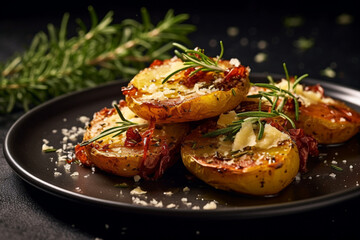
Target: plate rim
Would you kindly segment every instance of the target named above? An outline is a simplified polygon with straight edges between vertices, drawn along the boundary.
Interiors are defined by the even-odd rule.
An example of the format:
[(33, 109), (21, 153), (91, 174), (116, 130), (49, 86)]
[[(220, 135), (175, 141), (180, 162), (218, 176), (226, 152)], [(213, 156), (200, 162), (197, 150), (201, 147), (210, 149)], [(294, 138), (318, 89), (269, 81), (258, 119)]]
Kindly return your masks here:
[[(11, 154), (9, 143), (13, 133), (18, 125), (20, 125), (25, 119), (46, 107), (67, 98), (104, 88), (125, 84), (128, 80), (122, 79), (112, 81), (107, 83), (58, 96), (37, 106), (20, 116), (11, 126), (5, 136), (3, 152), (6, 160), (9, 165), (22, 180), (39, 189), (55, 196), (80, 203), (84, 203), (96, 206), (124, 212), (128, 212), (155, 215), (198, 218), (237, 219), (246, 219), (260, 217), (278, 216), (312, 210), (331, 205), (356, 197), (360, 195), (360, 188), (355, 187), (348, 189), (315, 197), (283, 203), (279, 203), (256, 206), (236, 207), (229, 207), (225, 208), (208, 210), (178, 209), (159, 208), (152, 206), (144, 206), (103, 199), (85, 195), (68, 190), (47, 182), (24, 169)], [(356, 95), (360, 98), (360, 91), (352, 88), (311, 78), (307, 78), (305, 83), (318, 83), (326, 88), (342, 92), (342, 91), (349, 92)], [(271, 75), (277, 79), (285, 76), (279, 74), (257, 73), (252, 73), (251, 76), (255, 78), (266, 78), (267, 75)]]

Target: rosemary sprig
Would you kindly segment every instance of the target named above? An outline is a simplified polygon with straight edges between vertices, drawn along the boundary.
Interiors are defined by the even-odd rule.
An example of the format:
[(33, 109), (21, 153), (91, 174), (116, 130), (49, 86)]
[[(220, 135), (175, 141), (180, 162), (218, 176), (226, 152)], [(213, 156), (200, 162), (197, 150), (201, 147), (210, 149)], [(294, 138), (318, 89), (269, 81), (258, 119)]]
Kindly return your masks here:
[(84, 142), (80, 143), (80, 146), (84, 146), (89, 144), (104, 137), (111, 135), (113, 138), (117, 136), (118, 136), (126, 131), (131, 127), (136, 127), (134, 126), (141, 127), (147, 126), (147, 122), (146, 124), (140, 124), (132, 122), (126, 119), (119, 108), (115, 103), (114, 105), (113, 105), (117, 112), (121, 120), (120, 122), (115, 122), (119, 125), (107, 129), (103, 131), (98, 135), (86, 141), (82, 141)]
[(150, 15), (145, 8), (141, 9), (142, 23), (131, 19), (125, 19), (119, 24), (113, 24), (113, 11), (106, 14), (100, 22), (94, 10), (90, 5), (89, 10), (92, 25), (88, 28), (81, 20), (77, 20), (79, 27), (77, 35), (68, 38), (67, 33), (69, 18), (69, 14), (65, 13), (58, 31), (52, 24), (48, 24), (48, 33), (40, 32), (35, 35), (30, 46), (25, 52), (10, 59), (4, 63), (0, 63), (0, 113), (10, 112), (17, 108), (26, 110), (55, 96), (84, 88), (93, 86), (119, 78), (124, 78), (132, 76), (154, 59), (165, 59), (171, 57), (167, 52), (173, 47), (171, 43), (175, 41), (189, 43), (187, 35), (196, 28), (192, 25), (182, 23), (190, 17), (186, 14), (174, 15), (173, 10), (169, 10), (162, 21), (155, 25), (150, 21)]
[(211, 58), (204, 54), (204, 50), (199, 48), (193, 49), (189, 49), (182, 45), (178, 43), (173, 43), (173, 45), (183, 51), (181, 54), (178, 50), (175, 50), (175, 54), (181, 59), (183, 60), (185, 67), (179, 69), (169, 74), (162, 82), (163, 84), (168, 81), (171, 77), (177, 73), (190, 68), (195, 68), (195, 70), (190, 73), (189, 76), (193, 75), (200, 71), (204, 71), (205, 72), (209, 71), (216, 72), (223, 72), (227, 70), (217, 65), (219, 61), (222, 58), (224, 51), (223, 43), (220, 40), (220, 45), (221, 49), (220, 54), (215, 60)]
[(288, 86), (287, 90), (279, 88), (276, 84), (271, 76), (268, 76), (269, 83), (254, 83), (251, 85), (255, 86), (268, 89), (270, 91), (259, 91), (258, 94), (248, 95), (249, 98), (259, 98), (259, 112), (261, 108), (261, 101), (263, 97), (272, 105), (271, 109), (272, 111), (276, 108), (277, 111), (282, 114), (284, 106), (290, 97), (294, 102), (295, 116), (295, 120), (299, 120), (299, 102), (297, 98), (294, 94), (296, 93), (296, 87), (304, 78), (308, 77), (308, 74), (304, 74), (300, 77), (294, 76), (294, 82), (291, 88), (291, 81), (289, 75), (288, 70), (285, 63), (283, 63), (283, 66)]
[(215, 137), (221, 135), (227, 135), (227, 139), (232, 139), (241, 128), (243, 123), (245, 122), (249, 122), (254, 123), (259, 125), (258, 140), (259, 140), (263, 137), (264, 129), (264, 124), (263, 119), (266, 118), (280, 117), (285, 119), (289, 121), (294, 128), (295, 128), (295, 124), (294, 123), (289, 117), (282, 113), (278, 111), (275, 110), (271, 112), (253, 111), (252, 111), (237, 113), (237, 117), (241, 119), (238, 120), (233, 122), (227, 126), (228, 127), (218, 129), (207, 133), (202, 136), (205, 137)]

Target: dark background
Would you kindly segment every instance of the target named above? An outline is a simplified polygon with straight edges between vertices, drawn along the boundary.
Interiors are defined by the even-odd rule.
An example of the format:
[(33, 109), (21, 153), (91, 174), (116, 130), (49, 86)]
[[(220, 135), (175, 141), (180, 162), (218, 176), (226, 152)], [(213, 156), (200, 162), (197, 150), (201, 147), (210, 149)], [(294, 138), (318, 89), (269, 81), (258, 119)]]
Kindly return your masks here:
[[(282, 63), (286, 61), (290, 74), (298, 75), (308, 73), (313, 78), (336, 83), (360, 90), (360, 82), (358, 78), (360, 59), (360, 17), (358, 7), (349, 1), (327, 2), (320, 4), (313, 1), (211, 1), (115, 1), (49, 1), (45, 2), (35, 1), (20, 2), (16, 1), (8, 1), (0, 5), (0, 61), (4, 61), (16, 53), (20, 53), (27, 47), (35, 33), (45, 30), (49, 22), (59, 25), (64, 12), (70, 12), (70, 23), (74, 23), (75, 18), (88, 19), (87, 5), (93, 5), (100, 18), (110, 10), (114, 10), (116, 23), (125, 18), (134, 18), (139, 20), (140, 7), (147, 6), (154, 23), (161, 19), (169, 8), (173, 8), (176, 14), (189, 13), (191, 17), (188, 22), (196, 25), (198, 30), (189, 36), (194, 45), (205, 49), (209, 56), (219, 54), (218, 41), (223, 40), (225, 47), (225, 58), (236, 57), (245, 65), (251, 66), (252, 72), (260, 72), (283, 73)], [(359, 197), (340, 203), (310, 211), (282, 216), (244, 220), (201, 221), (145, 216), (114, 212), (105, 209), (83, 205), (57, 198), (34, 188), (21, 180), (7, 164), (2, 153), (3, 143), (7, 130), (23, 112), (18, 112), (0, 117), (0, 239), (89, 239), (132, 238), (142, 236), (152, 238), (158, 237), (177, 238), (233, 237), (239, 238), (260, 237), (327, 236), (331, 238), (339, 238), (348, 235), (359, 235), (358, 230), (360, 209), (359, 204)], [(310, 40), (312, 47), (305, 50), (296, 45), (301, 39)], [(303, 22), (298, 26), (287, 26), (286, 21), (290, 19), (299, 19)], [(346, 16), (350, 20), (340, 25), (338, 16)], [(255, 61), (256, 56), (266, 56), (265, 61)], [(70, 29), (76, 29), (76, 25), (70, 25)]]

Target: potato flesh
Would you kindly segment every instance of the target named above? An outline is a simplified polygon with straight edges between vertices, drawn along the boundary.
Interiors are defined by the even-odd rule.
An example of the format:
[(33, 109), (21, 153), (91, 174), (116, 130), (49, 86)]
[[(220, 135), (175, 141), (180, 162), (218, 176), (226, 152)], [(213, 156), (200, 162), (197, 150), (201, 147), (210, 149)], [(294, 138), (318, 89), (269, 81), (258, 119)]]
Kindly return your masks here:
[(183, 162), (187, 169), (197, 177), (215, 188), (253, 195), (271, 195), (279, 192), (292, 182), (298, 172), (300, 163), (297, 146), (290, 140), (286, 140), (279, 146), (264, 150), (255, 148), (249, 149), (237, 156), (231, 153), (231, 141), (226, 145), (221, 142), (223, 137), (207, 138), (202, 137), (203, 131), (197, 129), (187, 136), (181, 150), (181, 154)]

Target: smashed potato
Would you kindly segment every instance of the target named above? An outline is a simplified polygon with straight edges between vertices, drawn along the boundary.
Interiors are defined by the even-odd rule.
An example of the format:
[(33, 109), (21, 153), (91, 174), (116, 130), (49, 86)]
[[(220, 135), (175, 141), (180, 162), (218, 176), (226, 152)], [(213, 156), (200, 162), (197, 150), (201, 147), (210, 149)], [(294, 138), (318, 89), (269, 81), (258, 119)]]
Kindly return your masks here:
[[(108, 135), (83, 146), (76, 145), (76, 157), (84, 164), (89, 166), (93, 165), (104, 171), (117, 175), (125, 177), (129, 177), (139, 175), (145, 178), (159, 178), (164, 172), (169, 167), (178, 159), (175, 155), (179, 150), (181, 142), (187, 133), (189, 128), (188, 124), (184, 123), (163, 125), (152, 123), (140, 118), (127, 107), (124, 101), (120, 109), (125, 118), (133, 122), (138, 124), (138, 127), (132, 127), (118, 136)], [(122, 121), (114, 108), (105, 108), (100, 111), (95, 113), (93, 119), (90, 123), (83, 138), (83, 143), (99, 135), (102, 131), (117, 126), (117, 122)]]
[[(289, 136), (284, 138), (285, 133), (275, 133), (282, 137), (273, 139), (271, 132), (266, 138), (266, 131), (263, 139), (257, 143), (252, 142), (256, 140), (247, 140), (253, 138), (247, 133), (239, 139), (247, 137), (245, 145), (240, 142), (241, 147), (232, 140), (227, 139), (223, 136), (211, 137), (204, 137), (203, 134), (207, 133), (219, 128), (219, 124), (213, 121), (209, 121), (191, 132), (185, 139), (181, 149), (182, 160), (186, 168), (194, 175), (206, 183), (218, 189), (233, 191), (240, 193), (254, 195), (269, 195), (276, 194), (290, 184), (299, 171), (300, 162), (298, 149), (296, 145)], [(271, 129), (274, 131), (281, 131)], [(250, 145), (246, 147), (243, 146)]]
[[(312, 136), (321, 144), (335, 144), (345, 142), (359, 132), (360, 128), (360, 115), (359, 113), (342, 102), (334, 99), (325, 95), (324, 89), (320, 85), (306, 86), (298, 84), (293, 91), (299, 102), (299, 116), (296, 121), (294, 103), (290, 98), (284, 105), (283, 112), (293, 120), (297, 128), (304, 129), (305, 133)], [(240, 104), (237, 111), (247, 111), (257, 109), (259, 105), (259, 99), (249, 98)], [(260, 91), (267, 91), (263, 88), (251, 87), (248, 95), (253, 95)], [(271, 107), (267, 100), (263, 100), (262, 109), (263, 111), (267, 111)], [(284, 79), (276, 85), (280, 87), (280, 88), (285, 89), (287, 88), (287, 81)], [(291, 88), (293, 83), (290, 83)]]
[(249, 89), (249, 68), (241, 65), (237, 62), (231, 61), (220, 60), (218, 65), (227, 70), (223, 72), (211, 72), (199, 71), (195, 74), (191, 76), (191, 69), (181, 71), (174, 75), (167, 81), (163, 84), (163, 80), (171, 73), (184, 67), (183, 61), (175, 57), (171, 59), (163, 61), (155, 61), (150, 67), (143, 70), (132, 79), (127, 88), (123, 88), (123, 94), (126, 95), (126, 100), (130, 109), (141, 117), (148, 120), (155, 119), (157, 123), (183, 122), (194, 121), (217, 116), (236, 107), (246, 96)]

